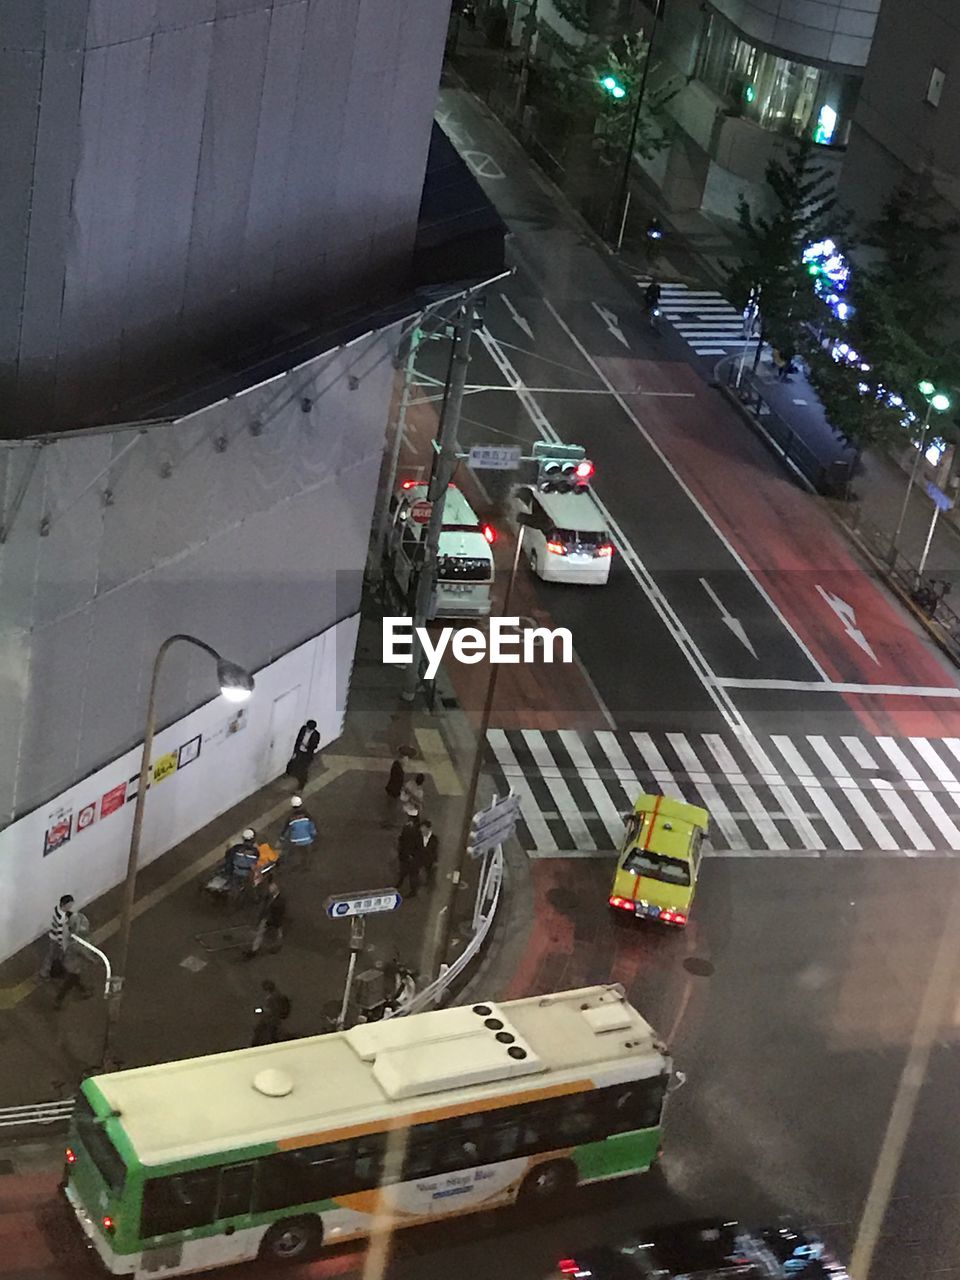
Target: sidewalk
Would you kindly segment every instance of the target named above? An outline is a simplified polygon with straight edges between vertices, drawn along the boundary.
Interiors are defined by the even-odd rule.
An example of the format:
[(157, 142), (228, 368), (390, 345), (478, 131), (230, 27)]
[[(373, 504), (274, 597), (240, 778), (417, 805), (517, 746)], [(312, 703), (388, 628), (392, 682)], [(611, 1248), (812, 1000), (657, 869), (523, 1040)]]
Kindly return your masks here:
[[(288, 903), (288, 926), (281, 951), (245, 960), (257, 906), (231, 908), (203, 890), (230, 841), (248, 824), (273, 844), (289, 810), (294, 783), (282, 777), (254, 794), (140, 873), (129, 969), (115, 1045), (116, 1063), (125, 1067), (245, 1047), (250, 1041), (263, 978), (271, 978), (291, 999), (290, 1035), (311, 1035), (323, 1029), (323, 1018), (338, 1011), (348, 961), (349, 923), (327, 919), (323, 904), (327, 895), (394, 885), (396, 877), (395, 832), (380, 828), (383, 787), (394, 747), (407, 741), (419, 749), (411, 768), (427, 773), (424, 814), (432, 819), (441, 845), (436, 891), (405, 899), (398, 911), (367, 917), (366, 948), (356, 968), (359, 974), (395, 952), (416, 971), (432, 953), (448, 896), (462, 814), (463, 787), (474, 739), (462, 711), (454, 709), (437, 716), (397, 701), (403, 670), (381, 664), (379, 616), (371, 612), (362, 622), (344, 734), (324, 752), (303, 794), (321, 833), (308, 867), (281, 872)], [(0, 1106), (10, 1106), (70, 1096), (85, 1073), (99, 1065), (105, 1021), (101, 966), (84, 965), (84, 980), (98, 994), (87, 1001), (72, 993), (59, 1013), (52, 1007), (57, 984), (35, 981), (44, 945), (39, 942), (0, 965), (0, 1037), (5, 1067), (0, 1093)], [(118, 889), (86, 907), (94, 942), (110, 954), (117, 933)], [(448, 960), (465, 940), (475, 893), (476, 865), (470, 865), (457, 895), (460, 930)], [(420, 986), (434, 975), (422, 973)]]

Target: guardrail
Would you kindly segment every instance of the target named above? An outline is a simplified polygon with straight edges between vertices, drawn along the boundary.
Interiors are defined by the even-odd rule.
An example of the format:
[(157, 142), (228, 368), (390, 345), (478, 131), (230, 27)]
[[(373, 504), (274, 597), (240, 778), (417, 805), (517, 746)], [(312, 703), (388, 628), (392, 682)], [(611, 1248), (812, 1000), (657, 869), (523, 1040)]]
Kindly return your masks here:
[(502, 848), (498, 846), (482, 874), (474, 917), (476, 924), (471, 940), (454, 962), (442, 971), (438, 978), (417, 994), (399, 1011), (396, 1016), (406, 1016), (426, 1010), (438, 1005), (453, 983), (471, 963), (480, 951), (496, 915), (501, 893), (503, 874), (503, 859)]
[(6, 1108), (0, 1109), (0, 1128), (27, 1128), (68, 1122), (72, 1114), (74, 1103), (73, 1097), (59, 1101)]

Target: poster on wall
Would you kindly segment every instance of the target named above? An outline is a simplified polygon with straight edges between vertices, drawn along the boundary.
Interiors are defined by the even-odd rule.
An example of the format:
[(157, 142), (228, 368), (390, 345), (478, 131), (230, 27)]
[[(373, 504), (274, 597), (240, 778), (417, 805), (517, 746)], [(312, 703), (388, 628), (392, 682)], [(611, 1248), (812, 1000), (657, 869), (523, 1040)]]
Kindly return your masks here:
[(61, 808), (48, 815), (47, 828), (45, 833), (43, 854), (44, 858), (70, 841), (73, 817), (71, 808)]
[(246, 708), (240, 708), (214, 730), (207, 734), (203, 735), (202, 741), (209, 746), (218, 745), (245, 728), (249, 719)]
[(100, 815), (102, 819), (121, 809), (125, 803), (127, 788), (127, 784), (121, 783), (102, 795), (100, 803)]
[(90, 802), (78, 810), (76, 821), (76, 830), (78, 834), (93, 824), (96, 820), (96, 802)]
[(152, 776), (154, 782), (159, 783), (176, 772), (178, 756), (176, 750), (166, 753), (155, 760), (152, 765)]
[(200, 753), (201, 747), (201, 735), (198, 734), (192, 739), (180, 746), (178, 753), (178, 769), (182, 769), (187, 765), (197, 759)]

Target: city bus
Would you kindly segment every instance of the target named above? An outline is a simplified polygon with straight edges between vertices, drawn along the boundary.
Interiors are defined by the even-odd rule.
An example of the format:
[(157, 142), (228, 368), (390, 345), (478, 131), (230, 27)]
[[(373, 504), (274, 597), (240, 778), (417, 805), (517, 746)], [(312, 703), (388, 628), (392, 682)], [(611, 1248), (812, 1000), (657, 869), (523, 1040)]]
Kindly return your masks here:
[(296, 1262), (317, 1254), (326, 1245), (366, 1236), (373, 1230), (419, 1224), (510, 1204), (533, 1206), (568, 1195), (576, 1186), (649, 1170), (660, 1154), (662, 1118), (673, 1071), (667, 1050), (616, 984), (504, 1002), (485, 1002), (372, 1023), (321, 1036), (91, 1077), (83, 1083), (74, 1112), (62, 1188), (73, 1214), (110, 1274), (145, 1278), (186, 1275), (255, 1258)]

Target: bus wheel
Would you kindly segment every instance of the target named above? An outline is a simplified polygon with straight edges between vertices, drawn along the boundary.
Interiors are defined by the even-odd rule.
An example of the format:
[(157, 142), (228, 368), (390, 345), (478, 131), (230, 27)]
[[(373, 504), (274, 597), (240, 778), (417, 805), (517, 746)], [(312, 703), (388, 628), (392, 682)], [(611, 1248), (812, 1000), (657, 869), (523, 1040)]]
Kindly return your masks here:
[(538, 1165), (526, 1176), (519, 1189), (517, 1200), (519, 1204), (527, 1206), (546, 1205), (562, 1199), (576, 1184), (576, 1171), (571, 1161), (550, 1161)]
[(299, 1217), (282, 1220), (272, 1225), (265, 1234), (260, 1249), (260, 1256), (279, 1261), (298, 1261), (312, 1257), (321, 1247), (323, 1236), (322, 1224), (319, 1219), (311, 1217)]

